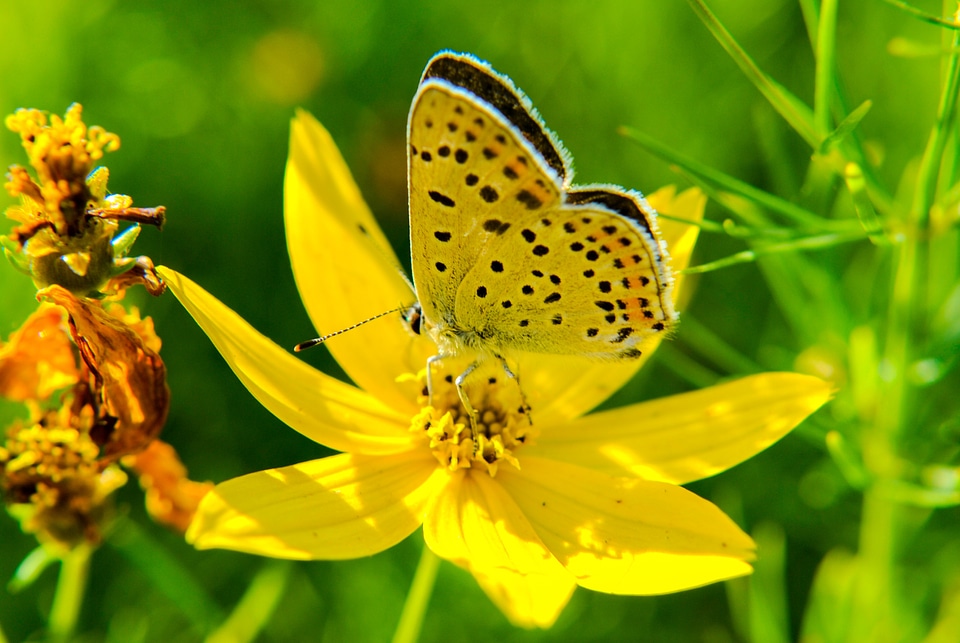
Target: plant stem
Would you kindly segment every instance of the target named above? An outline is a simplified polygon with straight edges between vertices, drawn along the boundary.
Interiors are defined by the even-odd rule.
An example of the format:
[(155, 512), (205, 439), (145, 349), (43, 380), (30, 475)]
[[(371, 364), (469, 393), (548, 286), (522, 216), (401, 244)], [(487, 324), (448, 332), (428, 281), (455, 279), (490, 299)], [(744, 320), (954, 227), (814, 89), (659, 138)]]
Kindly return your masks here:
[(48, 621), (50, 637), (51, 641), (68, 641), (72, 639), (83, 602), (92, 551), (87, 545), (81, 545), (62, 558), (61, 567), (55, 594)]
[(419, 563), (396, 630), (391, 643), (413, 643), (418, 640), (423, 622), (438, 572), (440, 559), (424, 544)]
[[(901, 537), (909, 527), (908, 509), (884, 492), (887, 482), (896, 483), (900, 477), (901, 461), (904, 457), (902, 439), (909, 419), (914, 388), (908, 378), (909, 369), (927, 334), (926, 286), (930, 243), (930, 209), (933, 203), (949, 131), (955, 116), (956, 96), (960, 74), (959, 58), (955, 52), (948, 61), (936, 120), (921, 161), (913, 203), (907, 217), (904, 239), (894, 252), (894, 278), (887, 321), (885, 349), (883, 354), (879, 401), (873, 423), (865, 433), (863, 447), (864, 463), (874, 481), (866, 490), (860, 536), (860, 571), (856, 595), (856, 619), (849, 634), (850, 640), (901, 640), (909, 628), (901, 619), (904, 590), (898, 571)], [(952, 39), (954, 46), (960, 44), (960, 32), (955, 32)], [(913, 431), (922, 431), (924, 427), (916, 426)]]
[(743, 251), (715, 261), (690, 267), (677, 271), (677, 274), (698, 274), (708, 272), (735, 265), (754, 261), (761, 256), (793, 251), (824, 248), (861, 240), (867, 236), (861, 229), (850, 233), (844, 234), (840, 233), (801, 238), (785, 242), (759, 246), (753, 249)]

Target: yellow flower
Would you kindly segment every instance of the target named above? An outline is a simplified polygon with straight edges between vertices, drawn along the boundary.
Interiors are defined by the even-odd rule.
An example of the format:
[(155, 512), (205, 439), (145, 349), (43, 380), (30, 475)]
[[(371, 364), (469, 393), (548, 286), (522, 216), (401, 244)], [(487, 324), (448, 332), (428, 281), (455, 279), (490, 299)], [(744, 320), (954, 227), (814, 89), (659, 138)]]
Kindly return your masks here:
[(94, 170), (94, 163), (120, 146), (120, 138), (98, 126), (87, 127), (82, 118), (82, 105), (73, 103), (62, 118), (33, 109), (19, 109), (4, 120), (7, 128), (19, 134), (36, 178), (23, 166), (10, 166), (5, 187), (10, 195), (21, 198), (21, 204), (7, 209), (6, 215), (18, 223), (9, 235), (0, 236), (0, 246), (14, 266), (32, 277), (38, 289), (57, 284), (79, 295), (98, 294), (111, 278), (120, 278), (112, 289), (123, 288), (133, 283), (143, 283), (152, 294), (158, 295), (163, 291), (149, 258), (125, 256), (140, 232), (137, 225), (120, 232), (118, 220), (162, 226), (165, 219), (165, 208), (134, 208), (131, 196), (107, 193), (108, 170), (104, 166)]
[[(750, 573), (754, 542), (714, 505), (677, 485), (721, 472), (774, 443), (830, 397), (830, 386), (814, 377), (785, 373), (759, 375), (693, 392), (597, 413), (586, 414), (635, 373), (640, 363), (598, 363), (567, 357), (526, 355), (517, 360), (533, 423), (516, 409), (516, 383), (496, 375), (470, 389), (471, 402), (478, 408), (482, 430), (475, 446), (455, 392), (443, 375), (461, 372), (446, 359), (435, 374), (432, 407), (424, 389), (423, 363), (437, 349), (426, 338), (406, 333), (394, 314), (328, 341), (328, 347), (357, 387), (318, 372), (260, 334), (192, 281), (168, 268), (157, 269), (253, 395), (280, 419), (307, 437), (343, 453), (291, 466), (254, 473), (221, 483), (203, 500), (186, 538), (199, 548), (223, 548), (290, 559), (345, 559), (376, 554), (403, 540), (422, 525), (426, 543), (435, 553), (469, 570), (491, 598), (515, 625), (550, 627), (577, 585), (603, 592), (638, 595), (674, 592)], [(329, 332), (414, 299), (389, 245), (371, 215), (328, 133), (310, 116), (302, 112), (294, 119), (285, 188), (285, 215), (288, 246), (298, 287), (314, 323)], [(678, 195), (668, 188), (648, 198), (657, 209), (687, 218), (701, 217), (705, 198), (695, 189)], [(661, 220), (676, 270), (689, 262), (697, 228)]]
[(38, 297), (45, 301), (5, 343), (0, 340), (0, 397), (24, 402), (30, 419), (15, 421), (0, 439), (0, 495), (25, 532), (35, 533), (40, 541), (60, 554), (82, 543), (98, 544), (111, 512), (110, 495), (126, 482), (126, 476), (115, 462), (124, 455), (140, 453), (155, 440), (167, 417), (169, 396), (163, 363), (158, 354), (161, 342), (154, 332), (152, 320), (120, 306), (76, 297), (63, 287), (53, 285), (39, 292)]

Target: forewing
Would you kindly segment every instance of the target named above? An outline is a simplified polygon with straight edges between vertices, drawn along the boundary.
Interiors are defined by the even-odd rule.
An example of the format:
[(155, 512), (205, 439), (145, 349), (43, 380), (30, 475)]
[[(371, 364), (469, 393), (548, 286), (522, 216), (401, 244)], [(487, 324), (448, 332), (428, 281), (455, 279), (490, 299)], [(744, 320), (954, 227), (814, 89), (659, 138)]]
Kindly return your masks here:
[[(528, 102), (509, 82), (473, 58), (443, 53), (430, 62), (412, 107), (408, 124), (409, 156), (409, 202), (413, 277), (425, 318), (455, 320), (456, 293), (465, 275), (475, 265), (485, 246), (511, 229), (514, 220), (531, 209), (555, 208), (561, 200), (562, 182), (557, 167), (565, 173), (564, 156), (536, 116), (527, 108)], [(523, 130), (511, 122), (490, 100), (520, 119)], [(544, 160), (544, 152), (551, 157), (551, 163)]]

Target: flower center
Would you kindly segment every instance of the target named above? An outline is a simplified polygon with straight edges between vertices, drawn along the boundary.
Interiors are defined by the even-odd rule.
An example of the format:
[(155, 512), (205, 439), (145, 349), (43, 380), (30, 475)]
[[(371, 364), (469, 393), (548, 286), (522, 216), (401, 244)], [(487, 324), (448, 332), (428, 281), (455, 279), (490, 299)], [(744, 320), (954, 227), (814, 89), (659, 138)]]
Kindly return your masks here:
[(425, 371), (410, 377), (420, 383), (421, 387), (417, 402), (423, 408), (412, 418), (410, 430), (423, 435), (434, 455), (442, 465), (452, 470), (474, 468), (487, 472), (491, 477), (495, 476), (500, 465), (504, 461), (515, 467), (520, 468), (515, 454), (522, 445), (532, 443), (538, 433), (531, 424), (516, 382), (504, 376), (471, 377), (466, 387), (470, 402), (476, 411), (476, 420), (472, 423), (460, 399), (452, 376), (441, 371), (434, 375), (432, 400), (427, 388)]

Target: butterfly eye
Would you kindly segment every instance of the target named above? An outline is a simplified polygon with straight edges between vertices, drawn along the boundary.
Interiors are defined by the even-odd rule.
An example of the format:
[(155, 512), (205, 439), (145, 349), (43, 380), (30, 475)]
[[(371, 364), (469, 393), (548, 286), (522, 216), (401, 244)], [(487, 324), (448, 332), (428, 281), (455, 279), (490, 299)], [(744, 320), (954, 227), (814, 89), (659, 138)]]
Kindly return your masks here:
[(421, 335), (422, 308), (419, 302), (415, 302), (413, 305), (402, 311), (401, 318), (406, 328), (414, 335)]

